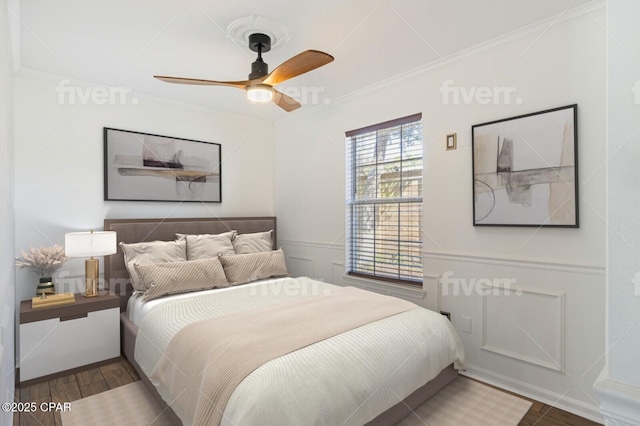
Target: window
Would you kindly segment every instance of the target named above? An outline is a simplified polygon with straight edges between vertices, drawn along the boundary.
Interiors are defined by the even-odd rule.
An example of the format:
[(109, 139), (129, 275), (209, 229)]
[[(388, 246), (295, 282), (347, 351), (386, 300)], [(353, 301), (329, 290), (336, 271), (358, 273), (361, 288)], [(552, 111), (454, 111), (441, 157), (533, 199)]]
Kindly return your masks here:
[(347, 274), (356, 276), (410, 284), (421, 284), (423, 279), (422, 252), (422, 207), (423, 141), (421, 113), (410, 116), (347, 132), (346, 190), (347, 228)]

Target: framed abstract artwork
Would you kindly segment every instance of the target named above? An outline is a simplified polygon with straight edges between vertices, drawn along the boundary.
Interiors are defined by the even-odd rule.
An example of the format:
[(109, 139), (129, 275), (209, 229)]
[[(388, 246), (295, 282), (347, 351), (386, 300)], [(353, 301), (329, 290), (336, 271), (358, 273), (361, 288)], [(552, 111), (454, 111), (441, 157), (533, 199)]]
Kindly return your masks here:
[(472, 126), (473, 226), (508, 226), (579, 227), (578, 196), (577, 131), (577, 104), (561, 107)]
[(221, 144), (108, 128), (104, 128), (104, 200), (151, 201), (160, 201), (221, 202)]

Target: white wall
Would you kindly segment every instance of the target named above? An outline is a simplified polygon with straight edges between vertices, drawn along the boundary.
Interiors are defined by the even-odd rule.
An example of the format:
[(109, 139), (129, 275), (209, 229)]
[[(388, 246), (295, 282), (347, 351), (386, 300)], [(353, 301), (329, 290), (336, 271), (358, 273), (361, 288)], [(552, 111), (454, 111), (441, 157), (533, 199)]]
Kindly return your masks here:
[(640, 156), (640, 47), (640, 32), (637, 25), (637, 18), (640, 14), (640, 3), (632, 0), (609, 0), (607, 4), (608, 52), (607, 173), (608, 240), (607, 299), (607, 362), (598, 384), (602, 401), (602, 410), (608, 425), (635, 425), (640, 424), (640, 329), (640, 223), (638, 217), (640, 206), (640, 178), (638, 163)]
[[(145, 217), (209, 217), (273, 215), (275, 211), (273, 182), (274, 130), (272, 123), (129, 93), (124, 104), (117, 102), (110, 104), (82, 103), (79, 98), (60, 97), (56, 89), (64, 78), (22, 69), (15, 77), (15, 170), (16, 254), (32, 245), (64, 244), (64, 233), (78, 230), (102, 229), (104, 218)], [(218, 143), (222, 143), (222, 203), (129, 202), (117, 201), (103, 201), (103, 126)], [(61, 290), (74, 290), (68, 282), (81, 283), (84, 275), (83, 259), (72, 259), (59, 271), (57, 281)], [(17, 270), (17, 300), (28, 299), (34, 295), (38, 277), (26, 270)], [(65, 85), (80, 90), (96, 90), (97, 85), (71, 80)], [(78, 279), (63, 279), (67, 275)]]
[[(579, 17), (573, 13), (570, 23), (561, 19), (548, 29), (550, 22), (477, 48), (456, 58), (446, 58), (437, 66), (414, 72), (367, 90), (276, 123), (276, 199), (280, 242), (284, 245), (289, 267), (294, 274), (309, 275), (333, 282), (354, 284), (405, 297), (429, 308), (450, 310), (455, 327), (461, 330), (467, 317), (471, 324), (471, 333), (461, 333), (467, 356), (467, 373), (591, 418), (600, 419), (592, 386), (603, 364), (604, 345), (605, 185), (605, 57), (604, 6), (600, 3), (596, 10)], [(424, 192), (424, 263), (426, 296), (419, 292), (386, 288), (344, 278), (344, 156), (345, 131), (418, 112), (423, 114), (425, 153)], [(578, 103), (580, 229), (478, 228), (472, 227), (471, 125), (574, 103)], [(483, 87), (516, 88), (510, 100), (484, 105), (477, 102), (446, 103), (440, 89), (446, 80), (467, 90)], [(482, 296), (476, 286), (457, 295), (449, 279), (448, 296), (439, 296), (443, 273), (471, 284), (480, 279), (511, 279), (525, 293), (510, 300), (500, 293)], [(458, 150), (445, 151), (445, 134), (455, 132), (458, 137)]]
[[(13, 115), (12, 111), (13, 95), (13, 75), (8, 26), (7, 7), (6, 0), (0, 0), (0, 402), (6, 402), (13, 401), (14, 383), (14, 273), (13, 259), (14, 219), (12, 204), (13, 200)], [(0, 415), (0, 424), (11, 424), (13, 414), (2, 411)]]

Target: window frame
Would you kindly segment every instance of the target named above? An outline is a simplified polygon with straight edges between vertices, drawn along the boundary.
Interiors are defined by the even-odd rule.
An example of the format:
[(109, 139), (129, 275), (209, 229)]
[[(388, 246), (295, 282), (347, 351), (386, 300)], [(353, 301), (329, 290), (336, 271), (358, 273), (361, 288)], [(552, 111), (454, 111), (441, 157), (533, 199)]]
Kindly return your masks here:
[[(346, 140), (346, 195), (345, 200), (347, 229), (345, 257), (346, 275), (356, 278), (370, 280), (383, 283), (398, 284), (411, 288), (422, 287), (424, 278), (423, 241), (422, 235), (423, 223), (423, 194), (421, 186), (419, 196), (380, 197), (377, 193), (378, 185), (376, 182), (376, 196), (372, 199), (358, 199), (356, 195), (358, 186), (357, 181), (358, 166), (357, 161), (358, 147), (355, 138), (366, 134), (376, 132), (374, 149), (378, 149), (378, 131), (391, 129), (400, 126), (419, 123), (421, 136), (420, 142), (422, 153), (420, 157), (420, 170), (423, 177), (424, 171), (424, 140), (422, 124), (422, 113), (418, 113), (345, 132)], [(420, 220), (418, 226), (420, 238), (410, 244), (418, 243), (420, 264), (419, 271), (421, 277), (414, 279), (403, 278), (400, 269), (403, 265), (399, 259), (397, 264), (399, 269), (398, 278), (386, 276), (389, 274), (376, 275), (353, 270), (357, 253), (355, 246), (356, 225), (357, 215), (354, 211), (354, 206), (370, 205), (374, 208), (385, 203), (391, 203), (398, 204), (398, 212), (403, 204), (408, 205), (418, 203)], [(403, 159), (402, 148), (402, 142), (400, 142), (401, 152), (399, 162), (401, 166), (406, 162), (415, 160), (415, 158)], [(374, 165), (377, 167), (385, 162), (379, 162), (377, 158)], [(399, 229), (402, 223), (399, 215), (397, 221)], [(373, 254), (375, 258), (377, 252), (374, 245)], [(403, 171), (399, 171), (401, 182)], [(374, 241), (379, 240), (376, 235)]]

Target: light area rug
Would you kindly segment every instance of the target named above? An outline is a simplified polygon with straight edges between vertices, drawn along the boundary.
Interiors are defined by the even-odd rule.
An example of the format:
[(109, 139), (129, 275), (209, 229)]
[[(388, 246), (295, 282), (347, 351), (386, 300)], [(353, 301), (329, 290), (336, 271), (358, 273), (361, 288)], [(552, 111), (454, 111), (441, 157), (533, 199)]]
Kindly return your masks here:
[(525, 400), (463, 377), (459, 377), (420, 406), (411, 414), (397, 425), (402, 426), (468, 426), (503, 426), (518, 425), (533, 404)]
[[(402, 426), (493, 426), (497, 425), (504, 426), (517, 425), (531, 407), (532, 403), (463, 377), (459, 377), (431, 399), (420, 406), (409, 416), (398, 424)], [(71, 402), (71, 411), (61, 413), (63, 426), (86, 426), (119, 425), (163, 426), (172, 424), (159, 405), (142, 382), (137, 382), (123, 386), (95, 395)]]
[(172, 426), (172, 424), (157, 401), (147, 389), (142, 381), (138, 381), (111, 390), (71, 402), (71, 411), (61, 412), (63, 426), (134, 425)]

